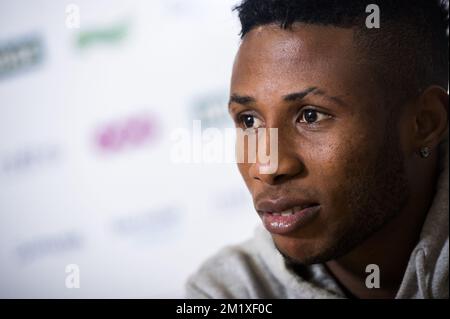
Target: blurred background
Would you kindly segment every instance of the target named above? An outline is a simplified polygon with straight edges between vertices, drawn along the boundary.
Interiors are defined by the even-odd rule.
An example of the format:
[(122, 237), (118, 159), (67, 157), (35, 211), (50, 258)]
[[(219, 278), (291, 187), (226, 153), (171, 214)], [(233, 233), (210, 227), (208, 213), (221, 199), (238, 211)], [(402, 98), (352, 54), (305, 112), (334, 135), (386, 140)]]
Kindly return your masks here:
[[(235, 165), (231, 163), (176, 163), (170, 158), (174, 143), (170, 135), (180, 127), (192, 132), (194, 120), (201, 120), (202, 128), (213, 127), (222, 129), (233, 126), (227, 112), (228, 89), (233, 59), (239, 44), (239, 22), (232, 8), (238, 0), (147, 0), (109, 1), (0, 0), (0, 298), (183, 298), (186, 278), (198, 268), (202, 261), (223, 246), (240, 242), (250, 236), (258, 222), (248, 193)], [(67, 286), (67, 278), (75, 273), (69, 265), (75, 265), (79, 276), (79, 288)]]

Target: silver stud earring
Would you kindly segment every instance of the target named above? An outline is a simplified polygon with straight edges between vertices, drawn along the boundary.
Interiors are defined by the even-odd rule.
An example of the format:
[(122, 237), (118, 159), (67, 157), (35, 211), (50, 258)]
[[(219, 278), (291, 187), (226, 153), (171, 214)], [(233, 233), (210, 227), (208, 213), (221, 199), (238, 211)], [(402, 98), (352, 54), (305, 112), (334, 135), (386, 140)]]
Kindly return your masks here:
[(423, 158), (427, 158), (431, 155), (431, 151), (429, 147), (425, 146), (420, 149), (420, 156)]

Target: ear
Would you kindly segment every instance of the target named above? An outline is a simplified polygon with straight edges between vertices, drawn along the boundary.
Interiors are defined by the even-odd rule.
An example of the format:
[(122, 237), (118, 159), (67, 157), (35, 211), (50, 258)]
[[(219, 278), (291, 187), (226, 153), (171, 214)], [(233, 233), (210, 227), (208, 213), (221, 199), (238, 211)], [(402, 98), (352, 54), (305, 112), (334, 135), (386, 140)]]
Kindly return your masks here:
[(438, 146), (445, 136), (448, 129), (448, 109), (449, 97), (447, 92), (440, 86), (433, 85), (424, 90), (417, 101), (414, 122), (414, 147), (417, 153), (422, 147), (427, 147), (431, 150)]

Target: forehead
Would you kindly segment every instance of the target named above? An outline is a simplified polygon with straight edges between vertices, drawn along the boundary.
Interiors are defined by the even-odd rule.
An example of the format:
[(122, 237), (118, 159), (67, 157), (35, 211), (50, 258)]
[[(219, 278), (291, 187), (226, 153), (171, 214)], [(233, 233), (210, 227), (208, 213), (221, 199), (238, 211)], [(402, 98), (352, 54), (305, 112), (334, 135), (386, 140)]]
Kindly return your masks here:
[[(351, 90), (357, 90), (366, 89), (371, 79), (370, 75), (366, 77), (364, 71), (365, 67), (353, 39), (353, 30), (328, 26), (294, 24), (293, 29), (285, 30), (276, 25), (266, 25), (258, 27), (249, 32), (244, 38), (236, 57), (233, 69), (231, 88), (233, 92), (249, 94), (262, 98), (270, 96), (282, 96), (306, 87), (314, 87), (318, 86), (328, 91), (333, 91), (337, 94), (344, 94)], [(363, 76), (365, 85), (362, 85)]]

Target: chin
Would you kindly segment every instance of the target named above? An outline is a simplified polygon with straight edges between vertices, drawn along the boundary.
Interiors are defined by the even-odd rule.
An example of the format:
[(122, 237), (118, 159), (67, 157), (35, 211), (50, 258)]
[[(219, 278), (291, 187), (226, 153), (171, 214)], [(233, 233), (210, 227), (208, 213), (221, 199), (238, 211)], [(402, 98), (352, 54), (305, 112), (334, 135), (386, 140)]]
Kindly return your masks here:
[(328, 256), (327, 250), (321, 241), (317, 239), (304, 239), (292, 238), (276, 235), (272, 235), (273, 240), (275, 245), (278, 250), (288, 262), (291, 262), (297, 264), (309, 265), (312, 264), (323, 263), (327, 261), (332, 259), (332, 256)]

